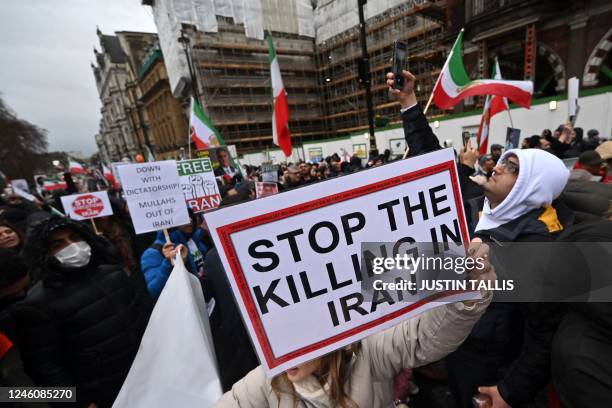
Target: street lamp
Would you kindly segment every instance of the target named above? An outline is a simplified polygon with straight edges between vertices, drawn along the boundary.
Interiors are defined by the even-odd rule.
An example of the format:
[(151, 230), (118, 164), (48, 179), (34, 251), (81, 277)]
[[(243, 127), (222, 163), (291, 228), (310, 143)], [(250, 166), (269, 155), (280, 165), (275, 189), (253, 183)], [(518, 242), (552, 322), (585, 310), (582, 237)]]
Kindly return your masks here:
[(178, 42), (182, 44), (185, 53), (191, 82), (191, 86), (194, 99), (201, 105), (199, 94), (197, 87), (197, 83), (194, 69), (192, 65), (192, 53), (190, 41), (189, 37), (185, 35), (185, 28), (183, 24), (180, 31), (181, 35), (178, 39)]

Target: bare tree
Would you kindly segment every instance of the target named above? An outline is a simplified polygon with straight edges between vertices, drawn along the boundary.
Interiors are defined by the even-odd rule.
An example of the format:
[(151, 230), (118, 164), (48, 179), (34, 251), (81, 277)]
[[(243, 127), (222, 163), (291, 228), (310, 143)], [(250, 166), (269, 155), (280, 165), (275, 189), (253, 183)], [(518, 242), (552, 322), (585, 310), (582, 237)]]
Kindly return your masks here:
[(24, 178), (31, 182), (34, 173), (41, 164), (41, 159), (40, 155), (46, 152), (48, 144), (47, 139), (47, 131), (23, 119), (19, 118), (16, 114), (5, 102), (0, 95), (0, 169), (8, 176), (12, 178)]

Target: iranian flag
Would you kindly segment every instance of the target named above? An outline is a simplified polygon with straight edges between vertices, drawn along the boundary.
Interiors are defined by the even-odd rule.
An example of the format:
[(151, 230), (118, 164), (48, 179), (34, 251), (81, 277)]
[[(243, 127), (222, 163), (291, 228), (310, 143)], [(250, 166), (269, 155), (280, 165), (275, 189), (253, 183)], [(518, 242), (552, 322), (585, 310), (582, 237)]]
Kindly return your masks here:
[(211, 147), (217, 147), (224, 144), (220, 134), (218, 131), (213, 125), (209, 118), (205, 115), (199, 103), (193, 98), (191, 99), (190, 120), (190, 135), (191, 139), (195, 144), (197, 149), (207, 149)]
[(471, 96), (488, 95), (495, 95), (505, 97), (518, 105), (526, 108), (530, 107), (533, 90), (533, 81), (518, 81), (495, 79), (486, 79), (470, 81), (464, 67), (461, 53), (463, 36), (463, 29), (459, 35), (446, 61), (435, 85), (433, 93), (433, 98), (436, 105), (442, 109), (450, 109), (464, 99)]
[[(509, 109), (507, 98), (502, 96), (494, 95), (487, 95), (485, 101), (481, 120), (477, 137), (480, 155), (483, 155), (487, 153), (489, 136), (490, 121), (493, 116), (498, 113)], [(494, 80), (501, 80), (502, 78), (498, 61), (496, 57), (493, 69), (492, 76)]]
[(75, 174), (81, 174), (85, 173), (85, 171), (82, 165), (79, 163), (69, 158), (69, 169), (70, 173)]
[(291, 156), (292, 150), (291, 137), (288, 126), (289, 117), (290, 117), (286, 91), (282, 79), (278, 61), (271, 34), (269, 32), (268, 36), (269, 54), (273, 102), (273, 113), (272, 120), (273, 140), (274, 144), (280, 147), (286, 157)]
[(117, 183), (112, 172), (109, 167), (102, 163), (102, 169), (103, 177), (110, 183), (112, 187), (116, 187)]

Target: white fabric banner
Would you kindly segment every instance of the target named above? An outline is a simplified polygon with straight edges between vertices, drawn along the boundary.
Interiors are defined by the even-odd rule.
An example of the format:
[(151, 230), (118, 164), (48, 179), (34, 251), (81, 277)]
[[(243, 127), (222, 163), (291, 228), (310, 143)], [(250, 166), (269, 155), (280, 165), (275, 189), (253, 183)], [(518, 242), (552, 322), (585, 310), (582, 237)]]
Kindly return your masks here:
[(221, 397), (222, 391), (216, 364), (206, 305), (198, 279), (187, 272), (181, 258), (177, 256), (174, 268), (155, 306), (131, 369), (113, 406), (115, 408), (141, 407), (154, 408), (183, 407), (210, 407)]

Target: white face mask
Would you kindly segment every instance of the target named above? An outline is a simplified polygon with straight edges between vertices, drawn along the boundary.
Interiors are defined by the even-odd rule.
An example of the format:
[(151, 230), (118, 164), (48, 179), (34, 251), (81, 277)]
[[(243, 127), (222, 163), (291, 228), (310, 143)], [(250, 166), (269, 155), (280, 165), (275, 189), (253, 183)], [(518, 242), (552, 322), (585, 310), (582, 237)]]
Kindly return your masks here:
[(55, 258), (64, 266), (68, 267), (77, 268), (83, 267), (89, 263), (91, 256), (91, 248), (87, 242), (83, 241), (79, 241), (71, 244), (61, 250), (55, 254)]

